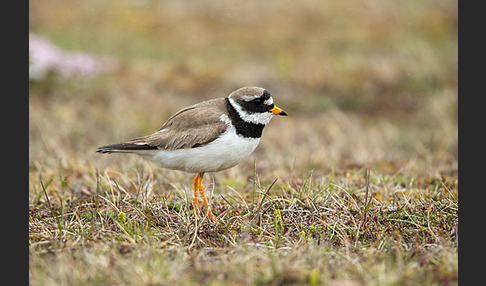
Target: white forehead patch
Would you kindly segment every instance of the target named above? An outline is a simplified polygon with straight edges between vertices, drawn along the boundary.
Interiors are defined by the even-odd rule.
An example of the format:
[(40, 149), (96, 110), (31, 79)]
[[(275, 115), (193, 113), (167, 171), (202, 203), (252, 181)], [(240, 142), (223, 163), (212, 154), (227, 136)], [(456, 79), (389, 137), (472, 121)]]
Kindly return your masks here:
[(264, 101), (264, 104), (269, 106), (273, 104), (274, 104), (273, 98), (271, 96), (270, 98)]

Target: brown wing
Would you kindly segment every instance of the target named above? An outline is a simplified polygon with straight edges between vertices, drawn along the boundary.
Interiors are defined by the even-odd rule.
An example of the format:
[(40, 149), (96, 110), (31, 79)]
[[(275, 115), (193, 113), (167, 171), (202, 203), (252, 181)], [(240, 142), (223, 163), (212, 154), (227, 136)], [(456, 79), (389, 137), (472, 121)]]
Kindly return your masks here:
[(199, 103), (188, 107), (181, 110), (169, 118), (165, 124), (156, 132), (152, 134), (138, 138), (133, 139), (127, 142), (139, 145), (147, 145), (171, 150), (198, 147), (203, 146), (216, 139), (219, 135), (225, 131), (227, 126), (225, 122), (221, 121), (220, 116), (227, 113), (224, 99), (220, 98)]

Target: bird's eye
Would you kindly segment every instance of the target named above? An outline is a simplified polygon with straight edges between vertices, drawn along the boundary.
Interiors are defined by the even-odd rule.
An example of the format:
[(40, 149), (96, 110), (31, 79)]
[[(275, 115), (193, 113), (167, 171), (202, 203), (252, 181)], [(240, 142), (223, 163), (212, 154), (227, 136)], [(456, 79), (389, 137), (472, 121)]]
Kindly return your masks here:
[(253, 103), (258, 104), (258, 105), (263, 103), (263, 99), (261, 98), (257, 98), (253, 100)]

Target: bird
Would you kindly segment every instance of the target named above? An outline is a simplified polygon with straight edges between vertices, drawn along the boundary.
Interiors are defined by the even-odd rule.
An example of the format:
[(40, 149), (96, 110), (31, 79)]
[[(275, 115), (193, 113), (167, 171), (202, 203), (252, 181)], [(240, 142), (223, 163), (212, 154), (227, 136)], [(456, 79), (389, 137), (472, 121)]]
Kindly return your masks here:
[(195, 216), (200, 217), (198, 195), (202, 199), (209, 218), (217, 224), (217, 220), (212, 212), (204, 191), (203, 177), (205, 173), (216, 172), (231, 168), (235, 166), (250, 155), (256, 148), (260, 141), (264, 127), (270, 122), (274, 115), (287, 116), (286, 112), (275, 105), (272, 95), (265, 88), (253, 86), (247, 86), (236, 89), (227, 96), (203, 101), (182, 109), (169, 117), (162, 127), (152, 134), (132, 139), (125, 142), (106, 145), (98, 147), (96, 152), (107, 154), (114, 153), (127, 153), (136, 154), (152, 162), (158, 167), (196, 174), (193, 181), (194, 195), (194, 210)]

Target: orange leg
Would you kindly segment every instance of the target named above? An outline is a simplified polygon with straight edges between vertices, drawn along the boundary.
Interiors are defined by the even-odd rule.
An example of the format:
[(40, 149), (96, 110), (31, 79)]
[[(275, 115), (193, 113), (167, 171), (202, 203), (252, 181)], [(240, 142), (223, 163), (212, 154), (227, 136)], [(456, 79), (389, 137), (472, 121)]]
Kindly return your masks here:
[[(196, 184), (196, 179), (198, 183), (197, 190), (199, 190), (199, 193), (207, 210), (208, 215), (212, 221), (213, 221), (217, 222), (215, 217), (210, 208), (205, 194), (205, 189), (203, 183), (203, 173), (198, 173), (195, 179), (195, 186)], [(196, 191), (196, 186), (195, 188), (195, 193)]]
[(198, 198), (199, 184), (200, 186), (199, 179), (199, 173), (194, 179), (193, 186), (194, 184), (194, 203), (193, 207), (194, 207), (195, 216), (199, 217), (200, 219), (199, 204)]

